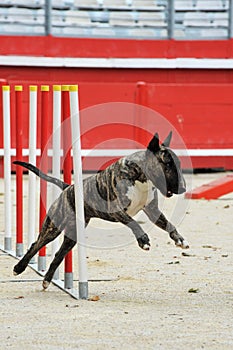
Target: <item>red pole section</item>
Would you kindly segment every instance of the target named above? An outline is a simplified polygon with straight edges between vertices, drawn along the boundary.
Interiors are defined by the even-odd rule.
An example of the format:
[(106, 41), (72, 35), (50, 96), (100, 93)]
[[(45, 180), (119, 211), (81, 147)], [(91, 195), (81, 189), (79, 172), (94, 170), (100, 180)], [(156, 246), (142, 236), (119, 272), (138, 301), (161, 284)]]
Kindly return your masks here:
[[(3, 96), (2, 92), (3, 86), (5, 86), (7, 85), (7, 81), (5, 79), (1, 79), (0, 77), (0, 122), (3, 123)], [(3, 166), (3, 159), (1, 159), (0, 162), (0, 178), (2, 178), (4, 177)], [(2, 125), (2, 131), (0, 131), (0, 140), (2, 140), (4, 139), (3, 132), (4, 127)]]
[(11, 225), (12, 217), (11, 213), (12, 209), (11, 192), (11, 120), (10, 97), (10, 85), (6, 85), (2, 87), (2, 99), (3, 103), (2, 108), (3, 106), (2, 114), (3, 112), (3, 135), (4, 157), (4, 208), (5, 212), (4, 219), (5, 228), (4, 241), (4, 250), (12, 250), (12, 230)]
[[(18, 166), (16, 168), (16, 256), (21, 257), (23, 254), (23, 168)], [(23, 134), (23, 121), (22, 104), (22, 100), (23, 86), (15, 86), (15, 106), (16, 128), (16, 159), (22, 162), (22, 152), (23, 144), (22, 146)]]
[(136, 121), (136, 125), (141, 126), (139, 128), (135, 128), (135, 140), (141, 144), (141, 145), (146, 146), (148, 140), (145, 137), (144, 133), (141, 133), (140, 131), (146, 123), (147, 113), (147, 109), (142, 107), (148, 105), (147, 90), (147, 84), (142, 81), (138, 81), (136, 87), (136, 91), (135, 98), (136, 108), (135, 117)]
[(136, 87), (136, 102), (137, 104), (147, 106), (147, 84), (145, 82), (141, 81), (138, 81)]
[[(48, 173), (48, 148), (47, 144), (48, 140), (48, 131), (49, 109), (49, 86), (43, 84), (41, 87), (41, 161), (40, 168), (44, 173)], [(42, 225), (46, 215), (47, 191), (47, 184), (45, 180), (40, 180), (40, 217), (39, 215), (40, 230), (42, 227)], [(38, 271), (45, 271), (46, 267), (46, 247), (44, 247), (39, 251), (38, 264)]]
[(67, 85), (62, 85), (62, 120), (63, 126), (62, 130), (63, 146), (64, 158), (63, 163), (63, 167), (64, 181), (67, 183), (71, 184), (72, 163), (71, 156), (71, 148), (72, 144), (71, 139), (71, 130), (69, 121), (66, 120), (70, 118), (70, 112), (69, 91), (69, 86)]
[[(71, 184), (72, 163), (71, 154), (71, 131), (69, 119), (70, 117), (70, 112), (69, 89), (69, 85), (62, 85), (62, 121), (63, 125), (62, 129), (63, 149), (64, 154), (63, 163), (63, 171), (64, 181), (69, 184)], [(72, 274), (73, 268), (72, 264), (73, 266), (72, 250), (65, 256), (65, 288), (72, 288), (73, 279)]]

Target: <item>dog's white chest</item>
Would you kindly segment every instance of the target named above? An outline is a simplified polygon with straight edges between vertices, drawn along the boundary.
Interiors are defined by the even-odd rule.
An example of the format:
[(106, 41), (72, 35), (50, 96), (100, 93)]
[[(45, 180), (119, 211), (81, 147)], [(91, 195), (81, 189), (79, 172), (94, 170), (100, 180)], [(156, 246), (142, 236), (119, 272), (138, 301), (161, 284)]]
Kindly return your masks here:
[(129, 187), (127, 192), (126, 195), (130, 200), (131, 202), (129, 206), (126, 211), (128, 215), (132, 216), (136, 215), (139, 211), (153, 200), (154, 196), (154, 190), (155, 190), (154, 186), (151, 181), (149, 181), (142, 183), (138, 181), (135, 181), (135, 185)]

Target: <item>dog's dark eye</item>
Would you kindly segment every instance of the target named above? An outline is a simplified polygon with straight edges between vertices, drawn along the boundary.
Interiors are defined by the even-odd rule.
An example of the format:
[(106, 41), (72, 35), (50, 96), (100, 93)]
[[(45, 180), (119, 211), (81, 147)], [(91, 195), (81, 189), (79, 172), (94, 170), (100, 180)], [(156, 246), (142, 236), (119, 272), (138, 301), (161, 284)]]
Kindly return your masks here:
[(166, 162), (166, 167), (169, 168), (171, 167), (171, 163), (169, 161), (167, 164)]
[(172, 165), (172, 161), (170, 157), (168, 156), (166, 156), (163, 161), (164, 161), (164, 163), (167, 167), (171, 167)]

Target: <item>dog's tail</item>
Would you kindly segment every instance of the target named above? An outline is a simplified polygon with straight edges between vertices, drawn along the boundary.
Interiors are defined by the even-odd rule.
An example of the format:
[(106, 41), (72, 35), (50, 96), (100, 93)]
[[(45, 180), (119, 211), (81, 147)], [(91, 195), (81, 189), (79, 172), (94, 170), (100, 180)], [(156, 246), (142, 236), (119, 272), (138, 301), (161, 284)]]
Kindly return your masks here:
[(45, 174), (46, 173), (41, 172), (37, 167), (29, 163), (20, 161), (14, 161), (13, 164), (19, 165), (31, 171), (44, 180), (48, 182), (52, 183), (56, 185), (63, 190), (64, 190), (68, 187), (70, 185), (62, 181), (61, 180)]

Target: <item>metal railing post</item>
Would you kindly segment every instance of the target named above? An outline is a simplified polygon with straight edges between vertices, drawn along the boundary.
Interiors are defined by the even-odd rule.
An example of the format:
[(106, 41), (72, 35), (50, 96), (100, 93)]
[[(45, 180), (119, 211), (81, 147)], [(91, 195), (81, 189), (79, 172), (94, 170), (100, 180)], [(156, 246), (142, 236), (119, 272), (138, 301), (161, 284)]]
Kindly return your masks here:
[(229, 18), (228, 16), (228, 37), (231, 38), (233, 37), (233, 0), (229, 0), (229, 8), (228, 12), (229, 10), (228, 14)]
[(45, 3), (45, 35), (50, 35), (52, 31), (52, 18), (51, 13), (52, 15), (52, 0), (46, 0)]
[(168, 1), (168, 9), (167, 7), (168, 13), (168, 39), (173, 39), (174, 37), (175, 18), (175, 10), (174, 1), (172, 0), (170, 1)]

